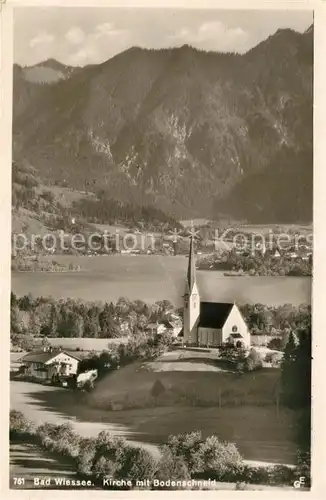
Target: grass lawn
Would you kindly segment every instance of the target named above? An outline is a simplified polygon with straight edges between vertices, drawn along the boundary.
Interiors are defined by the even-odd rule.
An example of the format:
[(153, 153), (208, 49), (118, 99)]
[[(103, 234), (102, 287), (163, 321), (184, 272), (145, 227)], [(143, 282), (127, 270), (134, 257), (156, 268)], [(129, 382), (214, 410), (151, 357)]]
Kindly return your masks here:
[[(226, 406), (251, 405), (260, 406), (276, 404), (280, 371), (275, 369), (265, 369), (255, 372), (243, 374), (212, 370), (212, 364), (216, 363), (213, 359), (209, 360), (194, 355), (194, 359), (187, 357), (181, 358), (164, 358), (155, 363), (155, 367), (159, 363), (163, 366), (167, 363), (169, 370), (152, 371), (152, 363), (136, 362), (111, 373), (97, 382), (95, 389), (88, 397), (87, 403), (91, 406), (110, 409), (112, 403), (123, 405), (124, 408), (133, 408), (149, 406), (173, 405), (210, 406)], [(154, 401), (151, 392), (155, 381), (160, 381), (163, 387), (161, 394)], [(187, 370), (175, 371), (172, 365), (186, 363)], [(198, 364), (206, 366), (206, 370), (197, 371)]]
[[(94, 390), (90, 393), (75, 393), (68, 390), (21, 382), (11, 382), (11, 407), (21, 411), (34, 421), (72, 421), (81, 435), (95, 435), (105, 428), (111, 433), (123, 435), (134, 442), (143, 443), (152, 448), (165, 442), (169, 435), (197, 430), (201, 430), (204, 436), (215, 434), (222, 440), (234, 442), (246, 460), (293, 464), (296, 451), (296, 413), (276, 405), (276, 396), (280, 370), (266, 368), (256, 372), (241, 375), (224, 371), (215, 372), (210, 370), (207, 363), (208, 371), (151, 371), (150, 364), (137, 362), (113, 372), (97, 382)], [(164, 386), (163, 392), (155, 398), (152, 394), (153, 385), (158, 379)], [(185, 357), (184, 363), (196, 365), (203, 362), (198, 354), (194, 360)], [(177, 357), (171, 357), (166, 363), (181, 362)]]
[[(42, 477), (51, 478), (51, 483), (55, 478), (62, 477), (74, 479), (75, 474), (70, 465), (60, 462), (53, 457), (53, 455), (43, 450), (34, 444), (22, 442), (12, 442), (10, 445), (10, 474), (9, 483), (11, 489), (22, 489), (37, 488), (34, 485), (34, 477)], [(17, 481), (17, 478), (22, 478), (22, 480)], [(53, 489), (53, 483), (50, 488)]]

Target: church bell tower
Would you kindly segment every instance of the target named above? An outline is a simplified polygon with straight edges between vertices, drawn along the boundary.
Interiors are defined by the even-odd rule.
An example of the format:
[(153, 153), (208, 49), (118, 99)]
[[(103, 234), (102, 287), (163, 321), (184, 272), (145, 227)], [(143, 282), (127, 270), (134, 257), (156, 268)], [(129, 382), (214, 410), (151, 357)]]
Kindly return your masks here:
[(196, 273), (193, 238), (191, 235), (190, 243), (188, 267), (184, 299), (184, 323), (183, 327), (184, 335), (184, 342), (187, 344), (196, 344), (198, 340), (197, 326), (198, 326), (200, 314), (200, 300), (199, 293), (196, 281)]

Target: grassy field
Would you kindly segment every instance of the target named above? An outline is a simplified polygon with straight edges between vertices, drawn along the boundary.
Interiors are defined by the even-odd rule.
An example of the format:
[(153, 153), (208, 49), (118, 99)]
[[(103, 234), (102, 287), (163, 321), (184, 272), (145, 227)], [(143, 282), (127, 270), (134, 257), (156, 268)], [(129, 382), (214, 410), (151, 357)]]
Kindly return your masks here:
[[(115, 434), (122, 435), (133, 442), (141, 443), (155, 454), (156, 446), (166, 441), (169, 435), (201, 430), (204, 436), (217, 434), (221, 440), (234, 442), (247, 461), (294, 464), (296, 449), (296, 413), (278, 406), (277, 399), (280, 372), (276, 369), (266, 369), (241, 375), (227, 371), (217, 365), (215, 351), (207, 352), (178, 349), (163, 356), (154, 362), (137, 362), (112, 372), (99, 381), (91, 393), (76, 393), (68, 390), (21, 382), (11, 382), (11, 407), (20, 410), (31, 420), (40, 422), (49, 421), (60, 423), (71, 421), (81, 435), (95, 435), (104, 429)], [(158, 380), (161, 384), (161, 394), (151, 392)]]
[[(264, 369), (257, 372), (243, 374), (227, 372), (220, 369), (216, 370), (211, 368), (219, 368), (213, 360), (209, 360), (203, 355), (202, 359), (198, 356), (193, 359), (186, 355), (183, 359), (177, 358), (163, 359), (155, 363), (169, 364), (169, 370), (153, 371), (151, 364), (138, 362), (111, 373), (97, 383), (95, 389), (88, 397), (88, 404), (95, 407), (110, 408), (111, 403), (120, 404), (125, 408), (133, 408), (153, 406), (152, 388), (157, 381), (161, 383), (163, 388), (160, 395), (155, 398), (155, 406), (170, 405), (215, 406), (264, 405), (276, 404), (279, 380), (279, 371), (275, 369)], [(180, 364), (185, 362), (188, 370), (174, 370), (172, 364)], [(206, 370), (197, 370), (197, 364), (206, 365)]]
[[(156, 373), (142, 369), (140, 364), (136, 363), (113, 373), (100, 381), (93, 393), (87, 395), (63, 389), (22, 382), (11, 382), (11, 407), (21, 411), (30, 419), (40, 423), (46, 421), (60, 423), (70, 421), (81, 435), (92, 436), (105, 429), (114, 434), (122, 435), (134, 442), (142, 443), (155, 453), (155, 446), (166, 441), (169, 435), (196, 430), (201, 430), (204, 436), (217, 434), (220, 439), (235, 442), (245, 459), (262, 462), (287, 463), (294, 463), (296, 448), (295, 444), (296, 416), (295, 412), (276, 407), (274, 395), (277, 382), (277, 370), (264, 370), (257, 375), (251, 374), (241, 377), (231, 373), (201, 372), (164, 372)], [(150, 393), (154, 383), (159, 378), (166, 388), (166, 393), (158, 401), (151, 397)], [(112, 402), (121, 402), (123, 406), (131, 406), (127, 409), (120, 409), (117, 404), (114, 411), (108, 409)], [(221, 397), (221, 407), (219, 407), (219, 393)], [(189, 397), (182, 401), (183, 394)]]

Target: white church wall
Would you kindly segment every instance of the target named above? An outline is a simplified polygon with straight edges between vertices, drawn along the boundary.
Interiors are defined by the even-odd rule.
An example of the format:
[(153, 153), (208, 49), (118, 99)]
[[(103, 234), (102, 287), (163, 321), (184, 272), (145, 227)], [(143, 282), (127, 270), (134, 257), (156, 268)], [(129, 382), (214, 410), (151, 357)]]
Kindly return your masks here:
[(222, 332), (223, 343), (227, 341), (228, 337), (233, 333), (233, 327), (237, 327), (237, 333), (241, 334), (243, 338), (239, 340), (246, 346), (250, 346), (250, 334), (248, 328), (240, 311), (236, 305), (234, 305), (230, 312), (230, 313), (223, 327)]
[(220, 329), (209, 328), (199, 327), (198, 330), (198, 342), (200, 346), (217, 346), (221, 345), (222, 341), (222, 330)]
[(189, 344), (197, 343), (198, 339), (197, 326), (199, 321), (200, 311), (200, 301), (199, 292), (196, 283), (195, 283), (189, 298), (188, 306), (184, 308), (184, 341)]

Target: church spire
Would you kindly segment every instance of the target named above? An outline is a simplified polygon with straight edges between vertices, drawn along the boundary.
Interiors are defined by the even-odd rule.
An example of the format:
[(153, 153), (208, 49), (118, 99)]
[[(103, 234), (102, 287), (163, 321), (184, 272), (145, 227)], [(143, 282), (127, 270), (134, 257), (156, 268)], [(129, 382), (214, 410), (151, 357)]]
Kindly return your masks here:
[(196, 280), (196, 271), (195, 262), (194, 249), (193, 236), (191, 236), (190, 239), (189, 259), (188, 261), (187, 282), (188, 287), (190, 294), (191, 292), (194, 284)]

